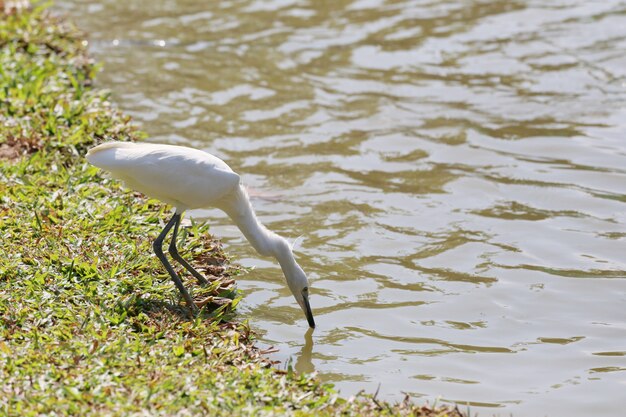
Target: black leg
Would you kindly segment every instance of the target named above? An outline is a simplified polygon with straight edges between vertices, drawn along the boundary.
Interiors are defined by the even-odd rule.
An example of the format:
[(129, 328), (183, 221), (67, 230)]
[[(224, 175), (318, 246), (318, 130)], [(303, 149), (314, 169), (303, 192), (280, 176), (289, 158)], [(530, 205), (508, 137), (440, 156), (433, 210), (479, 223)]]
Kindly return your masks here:
[(175, 213), (174, 215), (154, 242), (153, 247), (155, 253), (170, 275), (176, 286), (178, 288), (189, 307), (194, 313), (197, 311), (197, 307), (187, 290), (184, 286), (180, 278), (166, 258), (163, 252), (162, 247), (163, 241), (169, 231), (180, 219), (181, 214)]
[(196, 270), (185, 260), (182, 257), (179, 253), (176, 244), (178, 229), (181, 220), (181, 216), (179, 215), (174, 227), (172, 238), (169, 247), (169, 252), (173, 258), (177, 261), (195, 277), (198, 281), (200, 285), (204, 285), (208, 283), (205, 277)]

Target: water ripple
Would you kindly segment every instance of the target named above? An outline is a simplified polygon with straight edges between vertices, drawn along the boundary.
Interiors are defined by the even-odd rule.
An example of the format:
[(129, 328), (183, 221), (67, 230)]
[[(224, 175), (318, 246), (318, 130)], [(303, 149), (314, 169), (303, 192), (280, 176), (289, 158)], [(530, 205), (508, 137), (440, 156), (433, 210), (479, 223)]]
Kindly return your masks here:
[(293, 355), (298, 371), (317, 371), (347, 394), (365, 389), (396, 400), (403, 391), (421, 398), (455, 400), (483, 414), (613, 416), (624, 410), (624, 304), (626, 300), (626, 121), (626, 5), (623, 0), (477, 1), (340, 0), (325, 2), (287, 0), (219, 2), (165, 1), (62, 0), (58, 7), (75, 14), (89, 34), (92, 51), (105, 65), (97, 83), (112, 90), (114, 101), (141, 123), (153, 140), (194, 145), (226, 158), (250, 188), (260, 219), (291, 240), (304, 233), (297, 257), (311, 277), (319, 329), (303, 338), (302, 320), (275, 264), (254, 254), (235, 229), (215, 211), (201, 211), (244, 264), (258, 267), (239, 283), (247, 295), (240, 314), (249, 316), (266, 343), (282, 347), (274, 357), (286, 361)]

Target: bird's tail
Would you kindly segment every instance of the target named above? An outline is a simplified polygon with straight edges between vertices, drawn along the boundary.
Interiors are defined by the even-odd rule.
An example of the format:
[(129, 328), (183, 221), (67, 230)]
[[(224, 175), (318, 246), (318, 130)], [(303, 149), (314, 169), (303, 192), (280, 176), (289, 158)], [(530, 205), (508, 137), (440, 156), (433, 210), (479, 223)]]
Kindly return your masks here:
[(93, 157), (97, 153), (108, 149), (129, 148), (134, 146), (134, 144), (130, 142), (122, 142), (116, 141), (118, 142), (108, 142), (100, 144), (94, 147), (89, 149), (86, 155), (85, 155), (88, 160)]

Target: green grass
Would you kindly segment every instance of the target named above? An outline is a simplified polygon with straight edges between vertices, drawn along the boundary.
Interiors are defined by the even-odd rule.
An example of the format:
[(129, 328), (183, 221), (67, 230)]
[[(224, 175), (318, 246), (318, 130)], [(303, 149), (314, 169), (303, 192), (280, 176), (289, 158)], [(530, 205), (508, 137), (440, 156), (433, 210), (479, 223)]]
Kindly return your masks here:
[(363, 394), (351, 400), (341, 399), (330, 385), (320, 383), (314, 376), (274, 370), (253, 346), (253, 337), (248, 326), (237, 320), (234, 310), (239, 298), (232, 279), (243, 271), (228, 262), (228, 258), (202, 225), (194, 224), (183, 229), (185, 256), (214, 280), (204, 289), (187, 280), (197, 297), (215, 297), (196, 318), (189, 317), (174, 286), (150, 249), (167, 216), (168, 207), (127, 190), (84, 161), (85, 151), (96, 142), (108, 140), (141, 140), (142, 134), (134, 129), (129, 118), (109, 106), (107, 93), (91, 87), (97, 68), (86, 53), (82, 34), (66, 21), (54, 18), (43, 8), (0, 18), (0, 415), (24, 416), (49, 415), (405, 415), (433, 416), (458, 415), (455, 411), (416, 406), (408, 402), (390, 405)]

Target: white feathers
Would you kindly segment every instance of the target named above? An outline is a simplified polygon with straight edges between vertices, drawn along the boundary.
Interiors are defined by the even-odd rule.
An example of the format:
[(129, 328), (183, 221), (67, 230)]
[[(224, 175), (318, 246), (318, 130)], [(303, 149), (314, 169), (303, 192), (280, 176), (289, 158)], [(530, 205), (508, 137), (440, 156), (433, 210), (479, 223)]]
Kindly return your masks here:
[(129, 187), (174, 206), (181, 212), (188, 209), (212, 207), (226, 194), (238, 188), (241, 178), (222, 160), (206, 152), (186, 147), (156, 144), (120, 142), (109, 142), (88, 150), (86, 157), (90, 163), (108, 171), (116, 178), (124, 181)]
[(291, 245), (291, 249), (294, 250), (296, 250), (298, 244), (302, 242), (304, 239), (304, 235), (300, 235), (295, 239)]
[[(305, 274), (295, 260), (292, 251), (292, 247), (286, 240), (265, 228), (257, 219), (246, 192), (240, 181), (240, 177), (222, 160), (206, 152), (186, 147), (160, 144), (120, 142), (111, 142), (99, 145), (89, 150), (86, 157), (90, 163), (111, 173), (113, 177), (123, 180), (129, 187), (174, 206), (178, 215), (188, 209), (215, 207), (221, 209), (229, 215), (256, 250), (262, 255), (274, 256), (280, 264), (290, 289), (304, 312), (311, 327), (315, 325), (308, 299), (308, 281)], [(180, 290), (188, 299), (189, 304), (193, 302), (184, 288)], [(177, 276), (171, 276), (178, 285), (183, 286)], [(165, 265), (165, 258), (162, 253), (156, 253)], [(163, 233), (167, 233), (167, 226)]]

